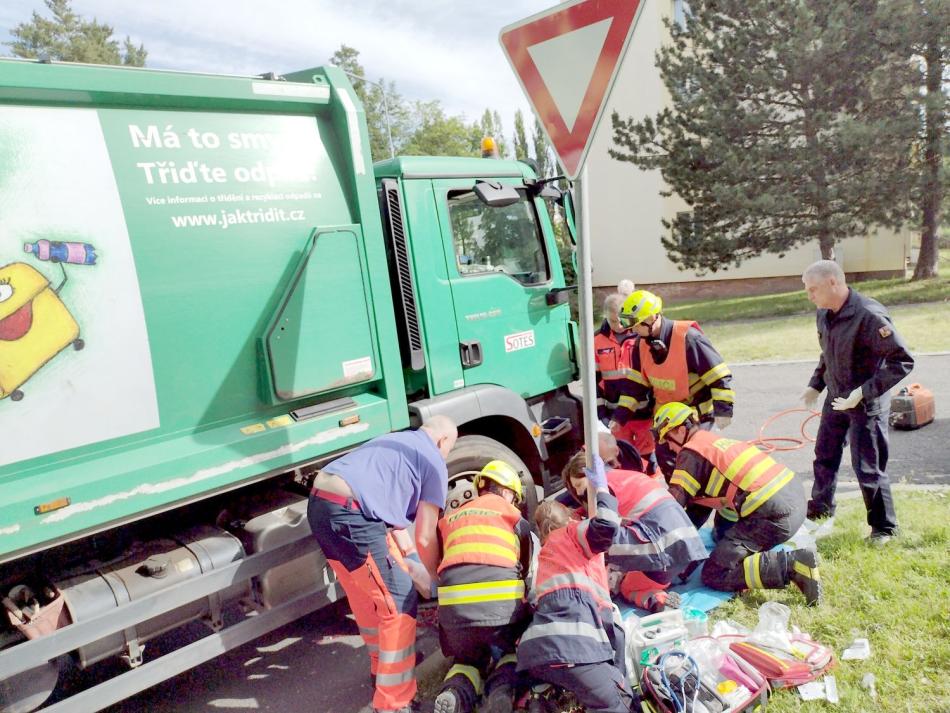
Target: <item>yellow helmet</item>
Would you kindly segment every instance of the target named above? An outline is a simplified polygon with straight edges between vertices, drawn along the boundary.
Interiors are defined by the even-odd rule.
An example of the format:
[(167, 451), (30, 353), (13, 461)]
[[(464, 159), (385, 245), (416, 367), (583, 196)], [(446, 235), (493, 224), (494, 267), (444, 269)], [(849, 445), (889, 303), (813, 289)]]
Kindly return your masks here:
[(479, 473), (475, 476), (474, 483), (476, 489), (482, 488), (483, 479), (489, 479), (508, 489), (512, 490), (515, 494), (515, 503), (520, 503), (523, 499), (523, 492), (521, 480), (518, 472), (509, 464), (501, 460), (493, 460), (486, 464)]
[(670, 402), (660, 406), (657, 410), (654, 416), (653, 428), (658, 442), (664, 442), (669, 431), (683, 424), (688, 420), (695, 417), (695, 412), (691, 407), (679, 402)]
[(646, 290), (636, 290), (626, 298), (621, 308), (619, 316), (622, 323), (629, 327), (635, 326), (660, 313), (662, 309), (662, 299), (653, 293)]

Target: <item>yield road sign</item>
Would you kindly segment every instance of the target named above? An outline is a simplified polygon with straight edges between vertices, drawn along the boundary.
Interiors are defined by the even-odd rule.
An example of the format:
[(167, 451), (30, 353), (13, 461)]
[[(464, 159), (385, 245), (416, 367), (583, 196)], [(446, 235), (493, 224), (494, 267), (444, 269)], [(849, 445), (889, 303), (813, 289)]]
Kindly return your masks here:
[(501, 45), (551, 143), (566, 174), (575, 179), (579, 173), (636, 20), (638, 11), (644, 0), (574, 0), (539, 13), (502, 29), (500, 35)]

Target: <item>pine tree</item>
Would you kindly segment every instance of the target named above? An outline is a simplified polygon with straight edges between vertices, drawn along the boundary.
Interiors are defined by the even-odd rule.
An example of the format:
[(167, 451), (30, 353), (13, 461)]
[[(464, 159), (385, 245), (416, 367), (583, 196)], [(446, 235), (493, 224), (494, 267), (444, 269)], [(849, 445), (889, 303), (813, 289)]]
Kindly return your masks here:
[(34, 11), (30, 22), (21, 23), (10, 31), (13, 41), (4, 43), (11, 49), (14, 56), (33, 59), (46, 57), (50, 60), (143, 67), (148, 54), (143, 45), (135, 46), (128, 35), (121, 44), (113, 38), (114, 27), (94, 20), (88, 21), (83, 19), (72, 10), (69, 0), (44, 0), (44, 4), (52, 14), (52, 18), (47, 18)]
[(948, 92), (950, 88), (944, 78), (950, 62), (950, 3), (945, 0), (903, 0), (891, 4), (892, 13), (886, 26), (896, 35), (894, 46), (905, 48), (912, 59), (913, 75), (909, 81), (913, 86), (914, 109), (916, 116), (920, 117), (917, 147), (912, 165), (916, 180), (915, 202), (921, 228), (921, 244), (913, 280), (937, 277), (939, 256), (937, 238), (946, 193), (948, 130)]
[(692, 209), (663, 224), (672, 234), (660, 237), (672, 260), (684, 268), (715, 272), (764, 253), (783, 255), (792, 247), (816, 240), (824, 258), (833, 258), (837, 240), (863, 234), (871, 225), (897, 226), (908, 217), (911, 189), (908, 170), (914, 122), (903, 80), (907, 58), (880, 42), (882, 16), (877, 0), (784, 0), (694, 0), (684, 26), (668, 24), (672, 40), (656, 57), (672, 105), (653, 117), (624, 119), (614, 113), (614, 157), (646, 169), (659, 169), (670, 191), (681, 196)]

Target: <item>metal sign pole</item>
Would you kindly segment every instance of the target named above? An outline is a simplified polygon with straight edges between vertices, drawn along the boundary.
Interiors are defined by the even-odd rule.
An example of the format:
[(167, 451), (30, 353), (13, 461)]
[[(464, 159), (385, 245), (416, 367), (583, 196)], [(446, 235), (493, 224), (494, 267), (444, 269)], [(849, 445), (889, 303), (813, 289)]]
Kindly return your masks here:
[[(578, 256), (579, 327), (581, 344), (580, 365), (586, 458), (588, 468), (593, 467), (593, 454), (598, 452), (598, 436), (593, 342), (594, 338), (592, 280), (590, 240), (589, 202), (587, 198), (587, 168), (584, 164), (574, 186), (579, 216), (576, 221)], [(596, 510), (596, 496), (592, 487), (587, 487), (588, 515), (593, 517)]]

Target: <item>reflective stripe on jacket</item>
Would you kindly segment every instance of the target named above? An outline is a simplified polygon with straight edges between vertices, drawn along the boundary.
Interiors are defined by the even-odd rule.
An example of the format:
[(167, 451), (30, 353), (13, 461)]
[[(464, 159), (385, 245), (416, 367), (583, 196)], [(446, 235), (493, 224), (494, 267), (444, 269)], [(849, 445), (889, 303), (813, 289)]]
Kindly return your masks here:
[(614, 646), (617, 636), (613, 626), (619, 619), (610, 598), (606, 567), (603, 553), (591, 553), (580, 522), (574, 521), (550, 534), (540, 551), (537, 578), (531, 598), (536, 608), (533, 619), (520, 641), (518, 649), (518, 668), (523, 670), (531, 667), (553, 663), (593, 663), (615, 660)]
[(521, 519), (521, 512), (499, 495), (487, 493), (442, 518), (438, 525), (443, 551), (442, 560), (438, 568), (440, 574), (447, 568), (463, 564), (481, 564), (502, 567), (516, 567), (519, 561), (520, 545), (515, 529)]
[(527, 546), (529, 527), (518, 509), (496, 494), (487, 493), (442, 518), (438, 527), (444, 556), (439, 566), (440, 584), (438, 588), (439, 620), (444, 627), (482, 626), (501, 626), (525, 619), (528, 615), (522, 560), (529, 556), (522, 551)]
[(642, 375), (649, 383), (654, 395), (656, 406), (676, 401), (691, 404), (688, 364), (686, 358), (686, 334), (690, 327), (700, 328), (696, 322), (686, 321), (674, 321), (667, 356), (661, 365), (655, 362), (647, 340), (641, 338), (639, 346), (640, 366)]
[(609, 488), (618, 499), (618, 509), (623, 525), (607, 555), (608, 562), (616, 568), (625, 571), (657, 571), (707, 558), (707, 551), (696, 529), (683, 509), (668, 491), (664, 483), (641, 473), (613, 469), (607, 473)]
[(714, 467), (705, 487), (704, 494), (700, 494), (701, 485), (690, 473), (675, 468), (669, 485), (681, 487), (691, 498), (690, 502), (718, 509), (727, 508), (737, 511), (741, 517), (748, 516), (794, 479), (794, 473), (757, 448), (753, 443), (725, 438), (708, 431), (696, 431), (684, 446), (709, 461)]

